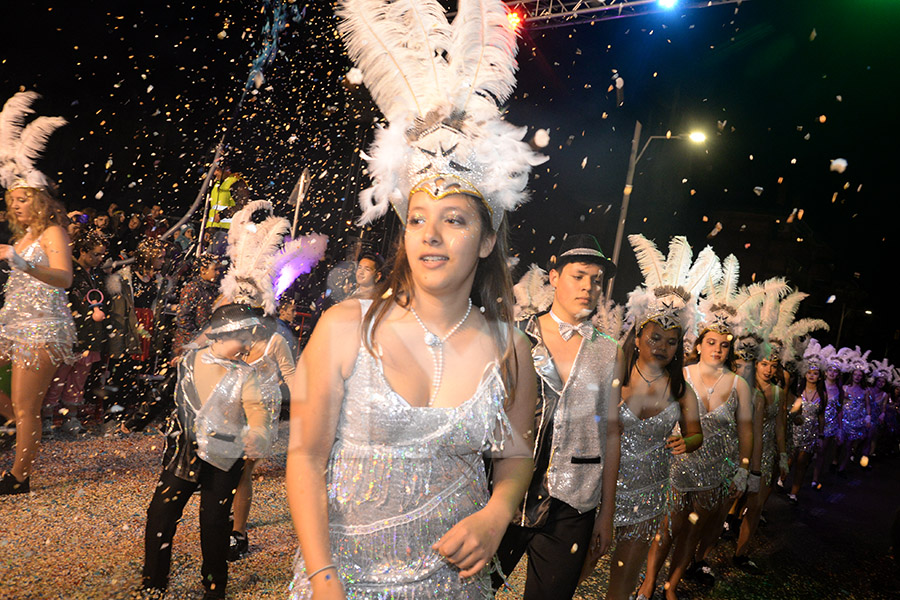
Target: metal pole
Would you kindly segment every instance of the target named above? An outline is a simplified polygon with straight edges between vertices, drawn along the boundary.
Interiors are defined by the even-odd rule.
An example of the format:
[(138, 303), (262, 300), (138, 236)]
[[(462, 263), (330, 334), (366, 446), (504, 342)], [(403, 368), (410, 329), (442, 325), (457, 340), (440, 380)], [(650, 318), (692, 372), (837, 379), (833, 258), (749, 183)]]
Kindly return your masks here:
[[(639, 143), (642, 126), (641, 121), (636, 121), (625, 185), (615, 241), (613, 251), (612, 262), (618, 266), (622, 242), (630, 198), (633, 187), (633, 179), (637, 160)], [(606, 293), (606, 299), (610, 300), (615, 278), (611, 277), (608, 281)]]
[(296, 238), (299, 217), (301, 204), (303, 203), (309, 184), (310, 174), (308, 168), (304, 168), (296, 185), (297, 195), (294, 199), (295, 208), (294, 213), (291, 234), (292, 239)]
[(840, 348), (840, 342), (844, 320), (846, 312), (846, 304), (842, 304), (842, 309), (835, 345), (836, 348)]

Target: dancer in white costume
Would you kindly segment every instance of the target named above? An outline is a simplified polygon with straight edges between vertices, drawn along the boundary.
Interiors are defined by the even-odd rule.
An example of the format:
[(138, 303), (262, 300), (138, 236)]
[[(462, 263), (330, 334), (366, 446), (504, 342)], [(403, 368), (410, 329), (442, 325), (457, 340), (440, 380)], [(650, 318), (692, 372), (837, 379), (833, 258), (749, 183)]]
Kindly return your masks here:
[[(460, 3), (452, 29), (439, 3), (433, 0), (406, 3), (348, 0), (339, 4), (340, 29), (366, 85), (391, 124), (377, 132), (368, 166), (375, 184), (361, 195), (364, 223), (384, 213), (391, 204), (404, 225), (390, 273), (371, 301), (349, 300), (325, 311), (302, 355), (292, 387), (291, 424), (287, 472), (288, 497), (300, 545), (291, 592), (292, 598), (482, 598), (492, 596), (489, 575), (491, 560), (530, 479), (536, 384), (529, 343), (511, 327), (512, 287), (506, 264), (506, 212), (526, 199), (525, 188), (530, 167), (543, 161), (522, 141), (525, 131), (500, 120), (497, 107), (514, 89), (515, 43), (502, 2)], [(490, 491), (483, 461), (484, 452), (492, 456), (493, 471)]]

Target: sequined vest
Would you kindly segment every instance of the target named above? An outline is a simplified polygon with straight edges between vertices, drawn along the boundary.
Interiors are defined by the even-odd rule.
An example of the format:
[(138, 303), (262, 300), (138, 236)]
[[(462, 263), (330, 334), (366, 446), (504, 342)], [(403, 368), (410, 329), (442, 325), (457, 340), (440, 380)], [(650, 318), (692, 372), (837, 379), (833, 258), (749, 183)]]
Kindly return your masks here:
[(583, 513), (598, 507), (602, 496), (603, 456), (605, 450), (610, 396), (618, 345), (613, 339), (595, 330), (591, 339), (583, 338), (565, 387), (542, 338), (536, 315), (526, 322), (524, 330), (533, 342), (532, 356), (538, 378), (539, 388), (534, 455), (535, 471), (521, 511), (515, 521), (523, 526), (540, 527), (545, 521), (551, 497), (562, 501)]

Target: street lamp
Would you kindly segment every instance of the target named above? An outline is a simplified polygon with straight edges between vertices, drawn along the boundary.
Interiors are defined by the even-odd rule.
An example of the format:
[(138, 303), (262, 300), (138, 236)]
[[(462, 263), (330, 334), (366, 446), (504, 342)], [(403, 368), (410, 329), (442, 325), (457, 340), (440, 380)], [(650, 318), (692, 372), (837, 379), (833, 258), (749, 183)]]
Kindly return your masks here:
[[(655, 139), (687, 139), (694, 143), (704, 143), (707, 135), (697, 130), (687, 135), (682, 134), (672, 135), (670, 131), (665, 135), (655, 135), (648, 137), (640, 151), (638, 149), (642, 127), (641, 121), (636, 121), (624, 191), (622, 204), (620, 212), (612, 260), (614, 264), (618, 264), (630, 198), (633, 188), (633, 180), (636, 165), (643, 155), (651, 141)], [(615, 277), (611, 277), (608, 281), (606, 293), (607, 300), (611, 297)]]

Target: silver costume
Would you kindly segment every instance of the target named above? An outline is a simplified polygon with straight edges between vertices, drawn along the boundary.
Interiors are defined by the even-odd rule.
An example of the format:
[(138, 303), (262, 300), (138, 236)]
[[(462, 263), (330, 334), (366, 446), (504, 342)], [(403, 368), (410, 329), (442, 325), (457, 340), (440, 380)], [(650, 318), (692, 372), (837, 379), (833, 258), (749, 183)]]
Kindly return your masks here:
[[(739, 452), (737, 426), (738, 397), (736, 387), (738, 379), (736, 375), (727, 400), (711, 412), (707, 412), (705, 403), (698, 398), (698, 404), (703, 440), (702, 445), (692, 453), (686, 453), (672, 457), (671, 476), (675, 501), (684, 508), (688, 503), (707, 509), (712, 509), (726, 496), (733, 477), (739, 465)], [(688, 384), (696, 390), (687, 368), (685, 372)]]
[(682, 415), (678, 401), (672, 401), (665, 409), (651, 417), (642, 419), (635, 415), (624, 402), (620, 405), (619, 416), (622, 426), (620, 463), (617, 484), (614, 523), (618, 539), (639, 539), (650, 540), (657, 531), (663, 516), (667, 513), (670, 490), (670, 466), (672, 455), (665, 443)]
[(618, 345), (613, 339), (594, 329), (590, 338), (583, 338), (565, 385), (542, 338), (538, 317), (533, 315), (525, 324), (525, 332), (533, 342), (532, 357), (538, 380), (539, 401), (536, 412), (534, 452), (534, 474), (521, 507), (513, 520), (514, 524), (526, 527), (542, 527), (547, 520), (552, 498), (562, 501), (583, 514), (600, 506), (602, 496), (603, 456), (605, 452), (610, 398)]
[(793, 445), (795, 450), (805, 452), (811, 454), (815, 452), (817, 446), (819, 430), (819, 415), (821, 403), (818, 395), (814, 396), (812, 401), (806, 399), (805, 395), (801, 395), (801, 414), (803, 419), (803, 423), (799, 425), (795, 425), (793, 429)]
[(842, 417), (842, 430), (845, 442), (857, 441), (865, 438), (868, 431), (866, 420), (867, 413), (866, 404), (867, 393), (864, 389), (859, 396), (855, 396), (850, 393), (849, 387), (844, 387), (844, 401)]
[[(5, 304), (0, 310), (0, 359), (12, 360), (16, 366), (30, 369), (37, 366), (40, 351), (46, 350), (54, 365), (74, 363), (75, 359), (72, 349), (76, 341), (76, 332), (65, 289), (49, 285), (13, 267), (5, 287)], [(22, 258), (37, 266), (49, 266), (49, 259), (37, 239), (21, 253)]]
[[(497, 457), (504, 439), (512, 433), (503, 405), (506, 396), (497, 362), (489, 366), (474, 395), (456, 408), (413, 407), (390, 387), (379, 361), (361, 345), (352, 374), (344, 383), (344, 399), (326, 474), (331, 552), (348, 599), (435, 600), (493, 598), (488, 566), (475, 576), (462, 581), (458, 570), (430, 547), (463, 518), (485, 507), (489, 497), (483, 454), (493, 448)], [(290, 595), (293, 600), (313, 597), (302, 554), (298, 552)]]
[[(828, 396), (825, 412), (825, 425), (823, 435), (826, 437), (836, 437), (840, 434), (841, 424), (839, 418), (841, 406), (839, 394), (831, 395), (828, 390), (828, 386), (826, 386), (826, 392)], [(840, 390), (836, 386), (835, 391)]]
[(776, 424), (776, 419), (780, 406), (782, 400), (781, 395), (781, 388), (773, 384), (774, 402), (765, 406), (763, 418), (762, 439), (761, 478), (761, 483), (767, 486), (770, 482), (775, 468), (777, 455)]

